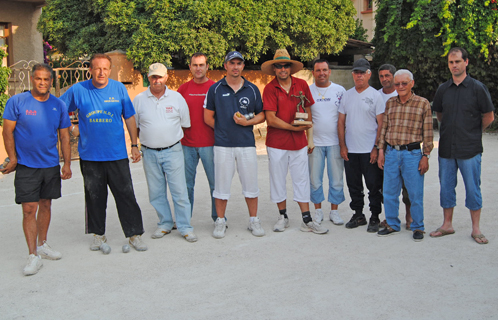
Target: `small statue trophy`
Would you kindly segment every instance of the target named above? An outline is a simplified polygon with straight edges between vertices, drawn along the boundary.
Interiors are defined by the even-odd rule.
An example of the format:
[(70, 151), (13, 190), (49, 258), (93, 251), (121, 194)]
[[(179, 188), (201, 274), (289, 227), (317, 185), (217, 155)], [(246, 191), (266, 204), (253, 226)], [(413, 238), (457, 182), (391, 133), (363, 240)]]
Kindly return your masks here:
[[(309, 102), (310, 102), (303, 93), (302, 91), (299, 91), (299, 95), (290, 95), (299, 99), (300, 99), (300, 101), (297, 105), (297, 111), (295, 115), (295, 119), (292, 124), (292, 125), (297, 126), (308, 125), (312, 125), (312, 121), (307, 121), (308, 117), (308, 113), (306, 112), (305, 105), (305, 100)], [(300, 109), (300, 108), (302, 108), (302, 113)]]

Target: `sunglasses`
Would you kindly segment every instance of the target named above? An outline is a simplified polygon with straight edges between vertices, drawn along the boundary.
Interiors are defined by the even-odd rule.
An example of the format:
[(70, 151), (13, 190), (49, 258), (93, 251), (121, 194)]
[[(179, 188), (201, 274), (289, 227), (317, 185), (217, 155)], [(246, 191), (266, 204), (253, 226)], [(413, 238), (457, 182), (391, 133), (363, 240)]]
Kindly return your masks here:
[(404, 87), (408, 86), (411, 81), (410, 82), (406, 82), (394, 83), (394, 86), (397, 87)]
[(276, 69), (280, 69), (284, 68), (287, 69), (291, 67), (291, 66), (290, 62), (289, 64), (283, 64), (285, 65), (279, 64), (274, 64), (274, 66)]

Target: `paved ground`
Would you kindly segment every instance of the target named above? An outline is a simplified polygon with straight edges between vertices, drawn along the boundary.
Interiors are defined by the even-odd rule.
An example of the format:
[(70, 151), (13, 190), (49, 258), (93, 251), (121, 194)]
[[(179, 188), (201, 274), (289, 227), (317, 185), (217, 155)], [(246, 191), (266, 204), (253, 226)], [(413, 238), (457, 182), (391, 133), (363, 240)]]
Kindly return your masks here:
[[(265, 155), (258, 156), (260, 189), (259, 214), (267, 234), (261, 238), (254, 238), (247, 229), (248, 215), (237, 178), (233, 181), (233, 193), (228, 205), (229, 228), (226, 237), (220, 241), (211, 237), (213, 226), (210, 219), (208, 189), (202, 166), (198, 175), (193, 223), (200, 241), (188, 244), (176, 231), (160, 240), (149, 239), (155, 229), (157, 217), (147, 198), (147, 188), (141, 164), (131, 165), (136, 195), (142, 210), (146, 232), (144, 236), (150, 250), (146, 252), (121, 253), (121, 247), (126, 241), (119, 225), (113, 198), (108, 203), (107, 235), (113, 252), (106, 256), (88, 249), (92, 236), (84, 234), (84, 201), (82, 181), (78, 162), (73, 163), (73, 179), (63, 182), (63, 198), (54, 201), (49, 243), (64, 254), (61, 261), (44, 261), (44, 267), (36, 276), (26, 277), (21, 274), (28, 254), (21, 226), (21, 208), (14, 204), (13, 174), (0, 178), (0, 241), (3, 245), (0, 267), (0, 319), (309, 319), (496, 319), (498, 287), (497, 264), (498, 240), (496, 234), (498, 225), (495, 213), (498, 179), (498, 136), (485, 134), (482, 179), (483, 204), (482, 230), (491, 242), (487, 245), (478, 245), (471, 239), (470, 216), (464, 205), (463, 183), (459, 179), (458, 204), (455, 210), (455, 234), (437, 239), (428, 237), (419, 243), (412, 241), (411, 233), (404, 230), (395, 236), (384, 238), (366, 232), (366, 226), (352, 230), (324, 221), (330, 232), (325, 235), (299, 232), (300, 216), (296, 203), (288, 202), (291, 227), (283, 233), (275, 233), (270, 230), (277, 218), (276, 205), (269, 201), (268, 161)], [(425, 182), (425, 220), (427, 232), (439, 227), (442, 221), (442, 211), (439, 206), (438, 164), (435, 150)], [(351, 215), (347, 200), (339, 209), (346, 221)], [(287, 195), (292, 199), (290, 187)]]

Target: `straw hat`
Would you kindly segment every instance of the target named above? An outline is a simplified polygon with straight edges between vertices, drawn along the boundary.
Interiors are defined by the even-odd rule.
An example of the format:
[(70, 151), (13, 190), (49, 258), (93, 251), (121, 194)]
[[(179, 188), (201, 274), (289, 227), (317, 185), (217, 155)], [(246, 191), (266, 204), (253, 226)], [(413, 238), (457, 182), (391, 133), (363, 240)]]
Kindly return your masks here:
[(303, 64), (300, 62), (293, 60), (290, 59), (290, 55), (286, 49), (278, 49), (275, 54), (273, 60), (268, 61), (264, 62), (261, 66), (261, 71), (266, 74), (272, 75), (276, 75), (273, 69), (273, 64), (278, 63), (289, 63), (291, 64), (290, 73), (293, 74), (303, 69)]

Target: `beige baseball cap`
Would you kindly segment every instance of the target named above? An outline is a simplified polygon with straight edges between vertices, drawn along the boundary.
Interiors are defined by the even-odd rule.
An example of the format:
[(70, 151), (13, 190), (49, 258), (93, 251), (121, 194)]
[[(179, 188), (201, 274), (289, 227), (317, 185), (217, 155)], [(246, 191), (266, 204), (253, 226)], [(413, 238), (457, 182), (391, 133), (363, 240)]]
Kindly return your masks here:
[(167, 69), (165, 65), (161, 63), (155, 63), (151, 65), (150, 64), (148, 75), (148, 77), (156, 75), (162, 77), (164, 77), (167, 73)]

